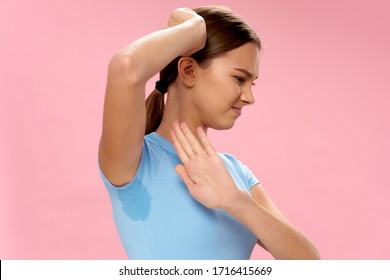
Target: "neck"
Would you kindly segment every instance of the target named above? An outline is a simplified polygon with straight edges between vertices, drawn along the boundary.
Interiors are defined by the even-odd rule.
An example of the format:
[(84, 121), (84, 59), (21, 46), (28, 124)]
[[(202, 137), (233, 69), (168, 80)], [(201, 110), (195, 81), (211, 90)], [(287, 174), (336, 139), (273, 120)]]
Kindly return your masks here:
[(163, 116), (161, 123), (156, 131), (158, 134), (173, 143), (170, 133), (174, 121), (178, 121), (180, 123), (185, 122), (195, 137), (198, 138), (196, 130), (199, 127), (205, 128), (204, 129), (207, 134), (207, 128), (201, 122), (194, 109), (192, 111), (193, 106), (187, 106), (184, 102), (180, 102), (177, 98), (178, 94), (175, 92), (171, 92), (168, 96)]

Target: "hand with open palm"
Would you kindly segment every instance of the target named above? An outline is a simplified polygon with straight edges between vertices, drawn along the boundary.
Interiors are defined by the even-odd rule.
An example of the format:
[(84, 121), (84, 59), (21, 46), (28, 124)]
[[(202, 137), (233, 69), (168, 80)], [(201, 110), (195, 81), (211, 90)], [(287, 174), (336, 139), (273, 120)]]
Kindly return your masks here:
[(176, 166), (176, 171), (181, 178), (185, 183), (191, 195), (200, 203), (209, 208), (215, 208), (228, 209), (231, 204), (239, 197), (240, 191), (236, 186), (232, 178), (223, 161), (215, 151), (204, 130), (200, 126), (197, 130), (198, 137), (201, 143), (199, 143), (198, 139), (194, 136), (185, 123), (179, 124), (175, 121), (171, 134), (176, 151), (183, 164)]

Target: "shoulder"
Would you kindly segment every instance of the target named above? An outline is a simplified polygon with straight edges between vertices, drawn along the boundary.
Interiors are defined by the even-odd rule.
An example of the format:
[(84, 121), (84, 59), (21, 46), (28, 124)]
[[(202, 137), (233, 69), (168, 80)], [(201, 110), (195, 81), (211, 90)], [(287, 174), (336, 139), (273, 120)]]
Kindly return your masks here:
[(244, 164), (234, 156), (232, 154), (226, 153), (219, 153), (220, 156), (231, 173), (234, 173), (238, 175), (242, 180), (246, 182), (247, 187), (251, 188), (256, 185), (259, 184), (259, 180), (257, 178), (248, 167), (248, 166)]
[(231, 170), (231, 171), (233, 170), (241, 175), (245, 175), (242, 173), (245, 173), (246, 166), (234, 156), (232, 154), (226, 153), (219, 153), (219, 154), (221, 158), (224, 162), (227, 168)]
[(231, 154), (227, 153), (218, 153), (219, 155), (225, 163), (226, 164), (231, 166), (234, 167), (234, 166), (239, 167), (242, 165), (243, 165), (241, 161), (239, 161), (236, 157)]

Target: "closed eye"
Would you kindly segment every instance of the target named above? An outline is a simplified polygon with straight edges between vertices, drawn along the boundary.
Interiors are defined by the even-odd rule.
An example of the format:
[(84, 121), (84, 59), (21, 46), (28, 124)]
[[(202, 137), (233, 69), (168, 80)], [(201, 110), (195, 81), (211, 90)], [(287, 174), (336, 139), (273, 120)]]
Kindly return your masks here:
[[(246, 79), (250, 79), (251, 81), (254, 76), (254, 74), (245, 69), (241, 68), (234, 68), (234, 70), (236, 70), (246, 75), (246, 78), (240, 77), (242, 76), (237, 76), (235, 77), (239, 83), (240, 85), (246, 81)], [(257, 85), (253, 82), (250, 84), (253, 86)], [(255, 80), (259, 77), (257, 75), (255, 79), (253, 79), (254, 81)]]
[(235, 78), (239, 84), (243, 84), (246, 80), (245, 78), (240, 77), (236, 76)]
[[(242, 77), (236, 76), (235, 78), (240, 85), (245, 83), (246, 81), (247, 83), (247, 79)], [(253, 87), (254, 86), (257, 84), (253, 82), (251, 83)]]

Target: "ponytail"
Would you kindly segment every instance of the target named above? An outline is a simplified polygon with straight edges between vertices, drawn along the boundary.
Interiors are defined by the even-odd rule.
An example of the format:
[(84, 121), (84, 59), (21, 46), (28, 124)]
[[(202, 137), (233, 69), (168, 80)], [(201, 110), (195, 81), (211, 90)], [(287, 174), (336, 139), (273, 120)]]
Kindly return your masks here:
[(177, 67), (178, 62), (181, 56), (179, 56), (168, 64), (165, 68), (160, 71), (160, 79), (156, 83), (155, 89), (151, 93), (146, 100), (146, 124), (145, 135), (146, 135), (157, 130), (162, 120), (165, 105), (164, 104), (164, 97), (167, 92), (169, 85), (174, 82), (178, 74)]
[(161, 122), (164, 110), (164, 95), (157, 90), (155, 88), (146, 100), (146, 126), (145, 135), (146, 135), (152, 132), (156, 131)]

